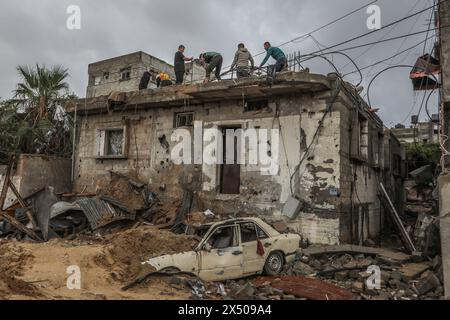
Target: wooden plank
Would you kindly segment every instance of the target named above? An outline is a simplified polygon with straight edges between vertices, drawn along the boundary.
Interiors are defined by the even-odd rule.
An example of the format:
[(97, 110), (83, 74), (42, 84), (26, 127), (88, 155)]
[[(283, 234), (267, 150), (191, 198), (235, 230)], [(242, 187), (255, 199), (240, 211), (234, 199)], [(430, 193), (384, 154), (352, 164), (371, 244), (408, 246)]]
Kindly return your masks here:
[(36, 229), (38, 228), (37, 223), (35, 218), (35, 214), (33, 212), (29, 207), (26, 202), (21, 196), (17, 189), (13, 183), (14, 182), (9, 181), (9, 186), (12, 191), (17, 198), (22, 208), (26, 209), (26, 214), (32, 224), (34, 229)]
[(6, 200), (8, 188), (9, 181), (11, 173), (14, 160), (14, 156), (12, 154), (9, 158), (8, 166), (5, 175), (5, 177), (1, 192), (0, 199), (0, 211), (3, 211), (3, 208)]
[(393, 219), (394, 223), (399, 231), (400, 237), (406, 249), (411, 253), (416, 251), (414, 244), (411, 239), (402, 222), (399, 215), (392, 202), (383, 184), (384, 183), (380, 183), (380, 187), (381, 193), (384, 198), (387, 202), (388, 206), (386, 206), (391, 215)]
[(14, 218), (10, 216), (5, 212), (3, 210), (4, 203), (6, 199), (8, 189), (11, 185), (10, 180), (10, 176), (15, 157), (10, 155), (7, 171), (5, 176), (5, 180), (2, 189), (0, 199), (0, 217), (9, 222), (13, 227), (26, 234), (34, 240), (41, 241), (40, 237), (32, 230), (29, 229)]

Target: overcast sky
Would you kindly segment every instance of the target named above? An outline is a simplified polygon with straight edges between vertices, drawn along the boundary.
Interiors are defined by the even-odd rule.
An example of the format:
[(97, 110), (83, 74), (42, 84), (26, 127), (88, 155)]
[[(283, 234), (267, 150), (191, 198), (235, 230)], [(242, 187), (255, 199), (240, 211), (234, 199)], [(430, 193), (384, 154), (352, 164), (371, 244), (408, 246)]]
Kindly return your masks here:
[[(70, 77), (68, 81), (72, 90), (80, 97), (84, 97), (87, 83), (87, 67), (89, 63), (141, 50), (172, 63), (174, 54), (180, 42), (187, 46), (186, 55), (195, 57), (205, 51), (217, 51), (223, 53), (226, 65), (230, 64), (238, 42), (244, 42), (253, 54), (261, 52), (264, 41), (269, 40), (275, 45), (282, 43), (308, 32), (370, 2), (370, 0), (200, 0), (191, 1), (171, 0), (20, 0), (0, 0), (0, 95), (3, 99), (10, 98), (18, 80), (16, 69), (17, 65), (41, 63), (48, 66), (59, 64), (69, 69)], [(409, 125), (410, 115), (418, 112), (423, 93), (413, 93), (408, 69), (395, 69), (385, 73), (376, 80), (371, 90), (372, 104), (381, 109), (379, 114), (388, 127), (400, 122)], [(313, 35), (321, 45), (328, 46), (369, 31), (366, 25), (368, 15), (364, 9), (349, 17)], [(372, 47), (348, 51), (360, 68), (388, 57), (425, 39), (425, 33), (405, 39), (389, 42)], [(433, 0), (378, 0), (382, 15), (382, 24), (386, 24), (432, 5)], [(430, 16), (429, 11), (393, 27), (351, 43), (355, 45), (406, 34), (427, 29)], [(413, 64), (423, 51), (423, 45), (377, 67), (364, 71), (365, 86), (376, 73), (391, 64)], [(78, 5), (81, 9), (81, 30), (67, 30), (66, 23), (68, 16), (66, 10), (69, 5)], [(299, 51), (306, 53), (317, 50), (318, 45), (310, 38), (305, 41), (291, 43), (282, 48), (287, 52)], [(333, 70), (326, 62), (320, 60), (305, 63), (313, 73), (327, 73)], [(333, 59), (340, 69), (347, 65), (347, 60), (336, 55)], [(430, 102), (431, 113), (437, 113), (437, 99), (433, 97)], [(354, 74), (346, 78), (354, 83), (358, 83), (358, 75)], [(352, 64), (343, 68), (343, 73), (353, 70)], [(263, 56), (256, 58), (258, 64)], [(426, 119), (424, 111), (420, 118)], [(431, 48), (430, 41), (427, 50)]]

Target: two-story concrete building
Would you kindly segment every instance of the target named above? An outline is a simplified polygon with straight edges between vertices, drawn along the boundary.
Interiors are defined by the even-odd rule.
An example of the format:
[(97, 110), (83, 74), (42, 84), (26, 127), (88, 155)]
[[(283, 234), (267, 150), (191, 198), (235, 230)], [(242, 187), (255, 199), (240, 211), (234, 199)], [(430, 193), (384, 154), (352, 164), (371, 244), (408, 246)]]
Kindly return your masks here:
[[(108, 98), (108, 90), (122, 90), (121, 84), (104, 91), (105, 95), (92, 94), (67, 106), (67, 111), (77, 115), (76, 145), (74, 157), (74, 191), (99, 192), (109, 183), (111, 170), (125, 174), (135, 173), (166, 201), (182, 198), (184, 190), (190, 190), (198, 196), (204, 209), (210, 209), (219, 214), (232, 215), (259, 215), (269, 219), (283, 219), (306, 240), (312, 243), (334, 244), (342, 242), (359, 244), (365, 239), (377, 236), (384, 222), (383, 209), (377, 196), (379, 183), (384, 181), (396, 203), (402, 203), (402, 190), (401, 167), (404, 155), (399, 142), (385, 129), (381, 120), (368, 107), (352, 85), (344, 82), (334, 74), (327, 76), (302, 72), (284, 72), (279, 75), (273, 85), (269, 85), (264, 78), (253, 77), (239, 80), (227, 80), (206, 84), (196, 84), (128, 92), (117, 102)], [(181, 129), (201, 137), (211, 127), (219, 131), (254, 129), (258, 131), (278, 132), (278, 136), (256, 136), (258, 148), (267, 148), (266, 153), (278, 160), (276, 173), (264, 174), (266, 164), (209, 163), (175, 164), (172, 151), (180, 144), (176, 137), (177, 130)], [(295, 216), (285, 217), (286, 203), (296, 205)], [(246, 153), (251, 149), (250, 144), (241, 140)], [(202, 148), (206, 148), (205, 140), (200, 139)], [(225, 136), (222, 146), (230, 143)], [(231, 142), (238, 154), (238, 144)], [(212, 153), (222, 149), (218, 144)], [(274, 138), (280, 143), (276, 149)]]

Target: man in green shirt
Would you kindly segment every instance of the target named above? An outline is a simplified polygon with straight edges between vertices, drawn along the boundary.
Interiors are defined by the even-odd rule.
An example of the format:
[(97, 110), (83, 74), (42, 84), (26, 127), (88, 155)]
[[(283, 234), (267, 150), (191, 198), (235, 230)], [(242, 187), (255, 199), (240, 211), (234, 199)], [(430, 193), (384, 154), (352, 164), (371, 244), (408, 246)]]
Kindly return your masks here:
[(215, 76), (217, 80), (221, 80), (221, 71), (223, 60), (223, 58), (221, 54), (216, 52), (206, 52), (201, 54), (199, 58), (201, 63), (205, 67), (206, 71), (206, 75), (205, 82), (209, 82), (210, 80), (210, 76), (213, 70), (215, 70)]
[(283, 70), (287, 65), (287, 61), (285, 53), (280, 49), (276, 47), (272, 47), (270, 43), (266, 42), (264, 45), (264, 47), (267, 53), (266, 56), (260, 66), (261, 67), (262, 67), (266, 64), (270, 57), (271, 57), (276, 60), (276, 64), (273, 68), (275, 72), (279, 72)]

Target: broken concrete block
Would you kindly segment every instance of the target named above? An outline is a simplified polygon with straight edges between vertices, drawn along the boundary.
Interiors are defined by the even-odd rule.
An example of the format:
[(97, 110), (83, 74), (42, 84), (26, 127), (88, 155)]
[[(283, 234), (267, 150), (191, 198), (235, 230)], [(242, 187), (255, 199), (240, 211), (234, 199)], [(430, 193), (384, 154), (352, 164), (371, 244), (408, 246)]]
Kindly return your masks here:
[(308, 275), (315, 274), (315, 270), (313, 268), (306, 264), (300, 261), (297, 261), (293, 266), (293, 272), (297, 275), (302, 275), (306, 276)]
[(301, 209), (301, 205), (300, 201), (293, 197), (289, 197), (283, 208), (282, 213), (285, 216), (291, 219), (294, 219), (299, 213)]
[(335, 279), (338, 281), (343, 281), (347, 280), (348, 276), (348, 272), (342, 271), (344, 272), (339, 272), (335, 274)]
[(352, 285), (352, 289), (358, 292), (363, 292), (364, 290), (364, 283), (362, 282), (354, 282)]
[(308, 264), (316, 270), (320, 270), (322, 269), (322, 265), (319, 260), (315, 260), (315, 259), (313, 260)]
[(424, 272), (431, 268), (431, 267), (430, 263), (413, 263), (405, 266), (400, 269), (399, 270), (399, 271), (403, 276), (404, 279), (409, 281), (412, 280), (416, 279), (421, 276)]
[(402, 272), (398, 271), (399, 270), (395, 270), (391, 272), (391, 279), (397, 281), (401, 281), (403, 280), (403, 276)]
[(421, 279), (417, 285), (416, 288), (419, 294), (420, 295), (424, 295), (436, 289), (441, 286), (441, 284), (439, 280), (436, 276), (436, 275), (431, 273), (428, 277), (424, 278)]

